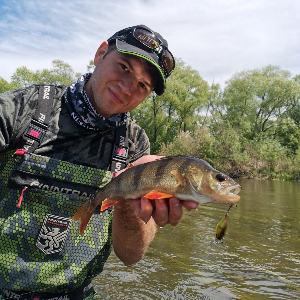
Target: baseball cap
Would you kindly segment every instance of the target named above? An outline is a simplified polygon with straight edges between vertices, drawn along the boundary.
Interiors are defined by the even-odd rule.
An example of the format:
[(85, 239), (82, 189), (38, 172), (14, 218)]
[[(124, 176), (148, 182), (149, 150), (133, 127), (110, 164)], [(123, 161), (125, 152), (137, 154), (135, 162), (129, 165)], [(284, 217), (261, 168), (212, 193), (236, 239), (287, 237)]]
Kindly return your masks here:
[(134, 55), (144, 58), (156, 67), (158, 76), (157, 77), (157, 82), (156, 86), (154, 90), (157, 95), (161, 95), (164, 93), (166, 85), (166, 80), (171, 74), (175, 67), (175, 60), (172, 54), (169, 50), (167, 41), (158, 33), (153, 31), (145, 25), (138, 25), (136, 26), (129, 27), (115, 33), (113, 36), (108, 39), (108, 42), (115, 41), (117, 50), (122, 53)]

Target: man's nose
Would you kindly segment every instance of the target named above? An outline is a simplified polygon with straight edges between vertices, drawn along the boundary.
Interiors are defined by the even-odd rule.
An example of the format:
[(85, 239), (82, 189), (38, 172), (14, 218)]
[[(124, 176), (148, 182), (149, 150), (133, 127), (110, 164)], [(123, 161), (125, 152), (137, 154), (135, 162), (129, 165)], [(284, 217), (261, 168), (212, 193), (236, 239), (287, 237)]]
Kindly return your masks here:
[(137, 81), (135, 77), (133, 76), (126, 76), (126, 78), (125, 78), (120, 82), (120, 86), (123, 92), (124, 93), (130, 95), (136, 87), (137, 85)]

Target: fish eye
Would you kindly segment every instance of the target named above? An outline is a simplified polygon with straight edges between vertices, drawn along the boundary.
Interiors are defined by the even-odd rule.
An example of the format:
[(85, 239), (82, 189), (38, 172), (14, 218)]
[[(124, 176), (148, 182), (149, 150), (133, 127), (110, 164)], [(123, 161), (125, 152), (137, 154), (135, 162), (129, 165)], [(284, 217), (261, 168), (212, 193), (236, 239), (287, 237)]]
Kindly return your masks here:
[(215, 178), (220, 182), (222, 182), (226, 180), (225, 176), (222, 174), (218, 173)]

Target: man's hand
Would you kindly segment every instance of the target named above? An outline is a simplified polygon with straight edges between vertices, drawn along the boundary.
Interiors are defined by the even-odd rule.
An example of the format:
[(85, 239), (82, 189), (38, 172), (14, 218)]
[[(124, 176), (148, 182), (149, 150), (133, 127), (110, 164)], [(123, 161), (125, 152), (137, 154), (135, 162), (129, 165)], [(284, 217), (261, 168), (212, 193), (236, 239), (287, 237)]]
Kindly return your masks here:
[[(181, 201), (177, 198), (173, 197), (169, 199), (164, 199), (150, 200), (144, 197), (140, 199), (131, 199), (127, 200), (134, 209), (139, 217), (146, 223), (150, 220), (151, 216), (159, 227), (163, 227), (168, 223), (175, 227), (179, 223), (182, 217), (183, 212), (181, 207), (184, 207), (188, 210), (195, 209), (198, 207), (198, 203), (191, 201)], [(134, 166), (150, 162), (163, 157), (164, 156), (148, 155), (142, 157), (133, 163), (132, 166)]]
[(163, 199), (151, 200), (147, 198), (143, 197), (140, 199), (133, 199), (127, 200), (130, 204), (135, 210), (138, 216), (146, 223), (150, 220), (151, 216), (159, 227), (163, 227), (168, 223), (173, 226), (175, 226), (180, 222), (183, 213), (182, 209), (183, 205), (188, 210), (192, 209), (196, 209), (198, 207), (198, 203), (191, 201), (181, 201), (177, 198), (173, 197), (169, 199)]

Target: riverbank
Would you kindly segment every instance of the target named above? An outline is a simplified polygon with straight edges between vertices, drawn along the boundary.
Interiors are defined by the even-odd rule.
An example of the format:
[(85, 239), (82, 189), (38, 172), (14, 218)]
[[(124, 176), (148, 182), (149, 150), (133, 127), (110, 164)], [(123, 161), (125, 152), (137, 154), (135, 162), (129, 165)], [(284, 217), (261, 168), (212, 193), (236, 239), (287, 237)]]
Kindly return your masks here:
[(161, 145), (159, 152), (160, 155), (188, 155), (203, 159), (209, 163), (218, 170), (234, 178), (254, 178), (269, 179), (292, 180), (300, 180), (300, 148), (293, 152), (286, 147), (281, 146), (276, 140), (249, 140), (239, 135), (237, 131), (229, 128), (223, 128), (222, 132), (218, 134), (212, 134), (211, 130), (207, 128), (201, 128), (193, 134), (182, 133), (172, 142), (167, 145)]

